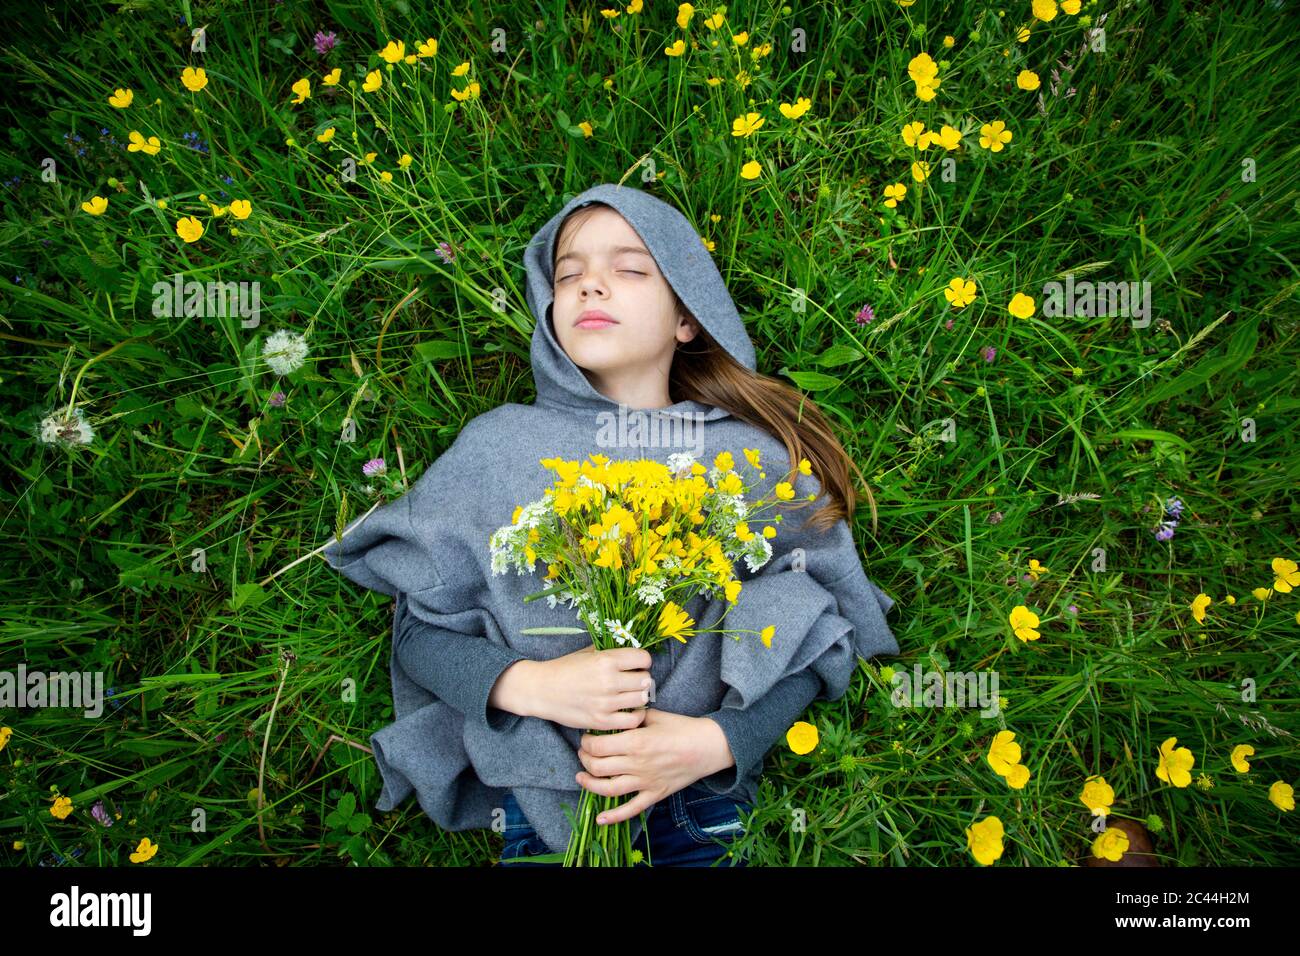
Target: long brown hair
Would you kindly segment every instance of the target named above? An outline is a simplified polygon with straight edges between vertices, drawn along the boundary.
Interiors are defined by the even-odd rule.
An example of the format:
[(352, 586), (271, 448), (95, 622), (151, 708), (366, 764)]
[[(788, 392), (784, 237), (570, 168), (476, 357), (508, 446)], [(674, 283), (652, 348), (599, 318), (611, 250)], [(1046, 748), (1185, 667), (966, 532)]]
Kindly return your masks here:
[[(812, 472), (821, 484), (819, 508), (806, 523), (809, 527), (824, 532), (841, 519), (851, 520), (856, 508), (857, 492), (849, 470), (857, 475), (870, 508), (873, 534), (877, 527), (877, 507), (863, 474), (834, 434), (830, 421), (811, 399), (779, 379), (749, 370), (724, 350), (696, 319), (700, 329), (692, 341), (678, 344), (669, 374), (669, 398), (674, 402), (691, 400), (725, 409), (735, 417), (762, 429), (784, 443), (793, 469), (803, 457), (809, 460)], [(575, 210), (560, 224), (552, 263), (561, 254), (560, 241), (571, 222), (577, 225), (599, 207), (612, 208), (606, 203), (594, 202)], [(679, 315), (693, 317), (669, 283)], [(806, 501), (790, 507), (805, 507), (812, 504)]]

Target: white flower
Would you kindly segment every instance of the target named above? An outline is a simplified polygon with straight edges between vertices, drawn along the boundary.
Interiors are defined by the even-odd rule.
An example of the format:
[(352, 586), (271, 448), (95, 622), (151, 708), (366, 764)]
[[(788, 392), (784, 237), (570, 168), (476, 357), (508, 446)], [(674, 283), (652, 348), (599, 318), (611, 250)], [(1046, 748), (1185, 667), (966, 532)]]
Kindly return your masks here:
[(630, 642), (635, 647), (640, 647), (639, 643), (622, 622), (614, 619), (605, 619), (605, 625), (609, 630), (613, 639), (617, 644), (622, 645)]
[(288, 375), (302, 366), (308, 354), (308, 347), (302, 334), (285, 329), (280, 329), (267, 338), (263, 347), (263, 357), (273, 372), (281, 376)]
[(754, 539), (748, 543), (748, 548), (744, 555), (745, 561), (751, 573), (766, 565), (772, 554), (772, 547), (765, 538), (757, 534)]
[(636, 597), (645, 604), (653, 606), (664, 602), (664, 581), (657, 576), (643, 578), (635, 590)]
[(93, 437), (93, 429), (86, 420), (81, 407), (75, 407), (70, 415), (64, 410), (57, 411), (45, 417), (41, 422), (39, 428), (39, 437), (42, 442), (49, 444), (61, 443), (69, 447), (77, 445), (89, 445)]
[(689, 469), (696, 461), (695, 457), (692, 453), (686, 452), (681, 453), (674, 453), (669, 456), (667, 463), (668, 470), (675, 476), (684, 468)]

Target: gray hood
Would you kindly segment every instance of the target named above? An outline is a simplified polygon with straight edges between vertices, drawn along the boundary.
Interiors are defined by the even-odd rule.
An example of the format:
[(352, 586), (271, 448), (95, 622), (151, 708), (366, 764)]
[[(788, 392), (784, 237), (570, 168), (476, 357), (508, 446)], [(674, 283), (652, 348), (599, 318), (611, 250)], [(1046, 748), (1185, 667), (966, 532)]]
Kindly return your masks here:
[[(526, 272), (526, 299), (536, 323), (531, 342), (531, 361), (539, 406), (558, 406), (573, 410), (609, 411), (618, 404), (598, 392), (557, 341), (552, 324), (554, 245), (562, 223), (569, 212), (595, 202), (604, 202), (620, 213), (640, 236), (667, 281), (696, 320), (737, 362), (752, 371), (756, 369), (755, 349), (721, 275), (696, 229), (677, 208), (640, 189), (606, 183), (591, 188), (575, 196), (532, 237), (524, 253)], [(724, 410), (687, 400), (662, 411), (703, 413), (707, 421), (727, 414)]]

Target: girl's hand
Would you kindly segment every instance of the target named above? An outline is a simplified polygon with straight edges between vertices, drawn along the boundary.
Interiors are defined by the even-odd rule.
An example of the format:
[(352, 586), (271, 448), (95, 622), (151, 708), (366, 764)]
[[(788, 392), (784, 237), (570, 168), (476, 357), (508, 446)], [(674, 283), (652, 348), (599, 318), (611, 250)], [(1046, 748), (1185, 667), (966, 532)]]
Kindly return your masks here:
[(704, 777), (734, 765), (734, 759), (721, 725), (706, 717), (690, 717), (646, 707), (643, 726), (614, 734), (582, 734), (578, 756), (586, 771), (577, 773), (577, 782), (584, 788), (599, 795), (616, 796), (638, 791), (634, 798), (602, 815), (604, 824), (621, 822), (633, 818), (664, 798)]
[[(599, 651), (589, 646), (581, 650), (550, 660), (536, 663), (536, 677), (530, 692), (530, 715), (547, 719), (568, 727), (585, 730), (625, 730), (639, 727), (645, 715), (644, 707), (649, 702), (651, 655), (648, 650), (636, 648), (615, 648)], [(624, 712), (625, 707), (638, 709)]]

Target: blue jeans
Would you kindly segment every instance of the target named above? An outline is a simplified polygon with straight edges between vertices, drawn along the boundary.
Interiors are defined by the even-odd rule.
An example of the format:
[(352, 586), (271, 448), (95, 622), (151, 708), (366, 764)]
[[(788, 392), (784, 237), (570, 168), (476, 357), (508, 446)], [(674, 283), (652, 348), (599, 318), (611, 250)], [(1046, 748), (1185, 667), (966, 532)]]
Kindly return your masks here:
[[(674, 793), (650, 807), (645, 814), (645, 825), (632, 846), (646, 854), (647, 833), (650, 840), (650, 854), (652, 866), (748, 866), (744, 859), (728, 856), (730, 840), (744, 832), (739, 812), (751, 813), (754, 807), (747, 802), (715, 794), (693, 785)], [(550, 849), (534, 830), (511, 793), (507, 792), (504, 802), (505, 816), (504, 844), (499, 862), (513, 866), (560, 866), (557, 864), (528, 862), (526, 857), (551, 853)]]

